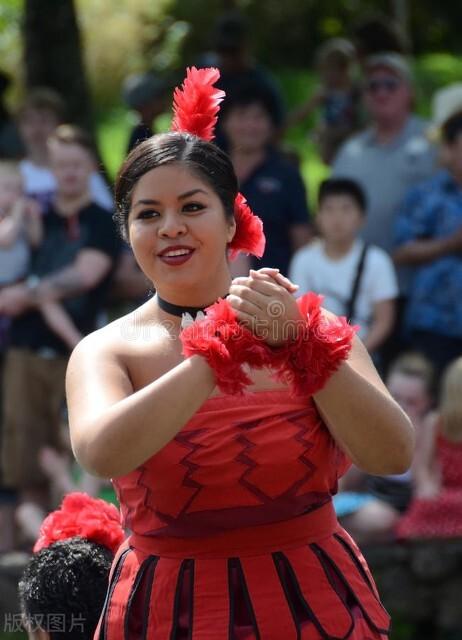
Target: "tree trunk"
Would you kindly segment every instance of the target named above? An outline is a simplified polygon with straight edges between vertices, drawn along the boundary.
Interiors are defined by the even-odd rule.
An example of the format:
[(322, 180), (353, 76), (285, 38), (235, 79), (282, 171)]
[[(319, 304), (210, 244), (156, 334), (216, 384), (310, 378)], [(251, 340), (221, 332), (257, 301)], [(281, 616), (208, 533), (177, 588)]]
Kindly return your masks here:
[(409, 51), (412, 50), (411, 34), (409, 28), (409, 7), (408, 0), (392, 0), (392, 8), (394, 15), (395, 19), (399, 25), (404, 36)]
[(73, 0), (26, 0), (23, 29), (24, 39), (24, 61), (26, 84), (28, 88), (42, 86), (53, 88), (64, 98), (68, 110), (67, 119), (92, 131), (91, 107), (82, 58), (79, 32)]

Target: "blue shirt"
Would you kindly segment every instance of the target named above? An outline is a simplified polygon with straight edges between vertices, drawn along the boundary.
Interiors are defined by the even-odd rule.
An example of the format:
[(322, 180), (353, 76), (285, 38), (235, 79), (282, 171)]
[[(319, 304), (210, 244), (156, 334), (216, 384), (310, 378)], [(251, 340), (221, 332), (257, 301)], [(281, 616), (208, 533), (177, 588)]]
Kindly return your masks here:
[[(409, 296), (406, 314), (406, 326), (410, 329), (419, 329), (453, 337), (462, 338), (462, 255), (454, 253), (434, 260), (417, 267)], [(445, 238), (453, 234), (462, 227), (462, 189), (447, 171), (440, 171), (433, 178), (422, 183), (409, 191), (396, 217), (395, 230), (395, 240), (397, 246), (417, 240)]]
[(242, 184), (240, 190), (247, 200), (254, 213), (262, 219), (266, 241), (265, 253), (261, 259), (252, 259), (252, 268), (270, 267), (279, 268), (284, 275), (288, 273), (289, 264), (293, 251), (289, 231), (291, 226), (301, 224), (309, 224), (309, 216), (306, 189), (298, 169), (288, 161), (278, 151), (270, 151), (263, 161)]

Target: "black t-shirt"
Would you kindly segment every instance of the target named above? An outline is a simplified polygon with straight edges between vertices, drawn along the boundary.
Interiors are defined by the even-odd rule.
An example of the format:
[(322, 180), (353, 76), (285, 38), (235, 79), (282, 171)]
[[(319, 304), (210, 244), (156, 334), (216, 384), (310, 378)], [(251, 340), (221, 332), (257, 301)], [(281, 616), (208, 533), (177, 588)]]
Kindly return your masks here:
[[(42, 277), (52, 274), (72, 265), (80, 252), (85, 249), (95, 249), (109, 256), (112, 260), (114, 265), (122, 244), (118, 236), (110, 213), (92, 202), (82, 209), (76, 217), (68, 219), (58, 214), (51, 204), (43, 218), (43, 241), (32, 257), (29, 273)], [(48, 348), (63, 354), (68, 353), (68, 347), (48, 327), (38, 311), (32, 311), (21, 315), (13, 320), (10, 333), (10, 344), (15, 347), (21, 347), (35, 350)], [(98, 314), (102, 308), (112, 271), (94, 288), (77, 296), (64, 299), (60, 301), (76, 326), (84, 335), (94, 330)]]
[(262, 219), (266, 242), (265, 252), (261, 259), (251, 258), (252, 268), (270, 267), (279, 268), (283, 274), (287, 275), (292, 252), (291, 240), (289, 230), (292, 225), (309, 224), (309, 213), (305, 186), (298, 169), (288, 161), (277, 150), (269, 150), (264, 160), (241, 185), (241, 192), (246, 198), (253, 212)]
[(152, 128), (148, 125), (142, 122), (140, 122), (134, 126), (130, 134), (130, 135), (127, 147), (127, 155), (139, 144), (153, 135)]

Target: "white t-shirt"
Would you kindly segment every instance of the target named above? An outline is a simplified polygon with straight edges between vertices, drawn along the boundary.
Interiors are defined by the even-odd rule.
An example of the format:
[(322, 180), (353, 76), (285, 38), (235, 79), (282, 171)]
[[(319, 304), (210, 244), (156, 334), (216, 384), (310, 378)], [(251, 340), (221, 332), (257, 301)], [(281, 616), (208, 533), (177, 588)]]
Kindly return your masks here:
[[(37, 200), (44, 206), (49, 203), (56, 190), (56, 181), (54, 176), (50, 169), (45, 167), (37, 165), (26, 159), (20, 162), (20, 170), (22, 175), (25, 193), (29, 196)], [(114, 207), (113, 199), (109, 189), (101, 174), (95, 171), (90, 178), (90, 191), (93, 202), (106, 209), (112, 211)]]
[[(297, 251), (292, 258), (289, 273), (290, 279), (300, 287), (297, 296), (312, 291), (324, 296), (323, 307), (337, 315), (345, 315), (348, 302), (350, 298), (359, 261), (364, 244), (360, 239), (356, 241), (348, 254), (336, 261), (326, 255), (323, 240), (317, 240)], [(367, 333), (372, 318), (373, 306), (378, 302), (395, 298), (398, 294), (398, 289), (395, 271), (391, 259), (385, 251), (371, 244), (368, 248), (356, 299), (352, 323), (360, 325), (359, 336), (364, 337)]]

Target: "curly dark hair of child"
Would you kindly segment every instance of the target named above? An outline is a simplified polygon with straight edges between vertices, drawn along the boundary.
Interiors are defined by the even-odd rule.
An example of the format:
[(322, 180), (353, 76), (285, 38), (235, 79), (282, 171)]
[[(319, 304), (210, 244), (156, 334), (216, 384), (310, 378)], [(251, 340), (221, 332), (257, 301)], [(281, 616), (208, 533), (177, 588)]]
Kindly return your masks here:
[(49, 633), (51, 640), (56, 640), (63, 637), (74, 640), (92, 640), (104, 603), (113, 553), (107, 547), (80, 537), (74, 537), (58, 541), (34, 554), (26, 568), (19, 583), (19, 594), (21, 609), (25, 627), (30, 631), (41, 629)]

